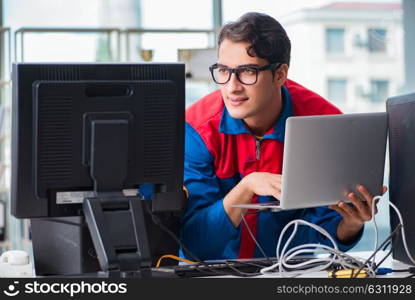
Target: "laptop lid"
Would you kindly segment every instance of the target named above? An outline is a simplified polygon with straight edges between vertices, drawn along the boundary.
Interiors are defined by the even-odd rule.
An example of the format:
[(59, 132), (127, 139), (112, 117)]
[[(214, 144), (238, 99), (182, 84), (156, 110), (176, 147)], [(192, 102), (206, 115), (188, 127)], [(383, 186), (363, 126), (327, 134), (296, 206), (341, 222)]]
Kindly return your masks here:
[(370, 192), (375, 196), (380, 194), (383, 182), (387, 132), (387, 113), (360, 113), (356, 114), (293, 117), (287, 118), (284, 151), (282, 185), (282, 198), (280, 202), (281, 209), (290, 209), (314, 207), (338, 203), (339, 200), (347, 201), (346, 194), (356, 190), (356, 185), (361, 184), (367, 187)]

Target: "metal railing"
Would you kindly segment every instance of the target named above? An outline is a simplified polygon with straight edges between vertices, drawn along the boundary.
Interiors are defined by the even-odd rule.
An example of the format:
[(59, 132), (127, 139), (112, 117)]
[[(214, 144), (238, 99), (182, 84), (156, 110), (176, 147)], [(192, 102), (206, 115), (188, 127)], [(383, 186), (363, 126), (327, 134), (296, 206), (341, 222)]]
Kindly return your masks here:
[(128, 62), (131, 58), (131, 55), (130, 50), (131, 42), (130, 44), (131, 35), (141, 35), (151, 33), (167, 33), (171, 34), (176, 33), (204, 33), (211, 37), (211, 39), (208, 46), (212, 47), (212, 43), (214, 48), (216, 34), (217, 30), (211, 29), (146, 29), (130, 28), (122, 31), (125, 34), (126, 38), (126, 47), (125, 45), (126, 53), (126, 58)]
[[(70, 28), (48, 27), (37, 28), (35, 27), (23, 27), (25, 28), (20, 28), (14, 32), (14, 61), (24, 62), (24, 35), (28, 33), (66, 33), (71, 34), (75, 33), (84, 34), (106, 34), (107, 40), (107, 45), (110, 59), (120, 61), (121, 59), (121, 51), (120, 44), (121, 46), (120, 36), (121, 30), (117, 28), (82, 28), (84, 27), (76, 28)], [(113, 50), (112, 39), (112, 35), (115, 35), (116, 43), (115, 42), (116, 55), (113, 55), (112, 48)], [(20, 36), (20, 59), (18, 59), (18, 42)]]
[(6, 64), (8, 68), (9, 71), (11, 67), (12, 57), (11, 51), (12, 53), (11, 46), (12, 43), (11, 38), (12, 40), (11, 33), (11, 29), (7, 27), (0, 27), (1, 40), (3, 41), (4, 37), (4, 34), (7, 38), (7, 56), (8, 58), (7, 63), (4, 57), (4, 52), (5, 48), (1, 49), (0, 50), (0, 54), (1, 52), (0, 58), (1, 62), (0, 63), (0, 67), (2, 68), (0, 72), (1, 76), (0, 80), (2, 85), (5, 81), (4, 74)]
[[(71, 34), (75, 33), (86, 34), (90, 33), (101, 34), (106, 34), (107, 38), (107, 45), (110, 58), (111, 61), (122, 61), (122, 48), (121, 37), (125, 35), (125, 57), (128, 62), (131, 58), (131, 35), (141, 35), (151, 33), (165, 33), (169, 34), (180, 33), (190, 34), (195, 33), (203, 33), (209, 36), (208, 47), (214, 47), (217, 33), (217, 30), (213, 29), (183, 29), (179, 28), (175, 29), (157, 29), (151, 28), (147, 29), (135, 28), (122, 29), (116, 28), (83, 28), (85, 27), (73, 28), (45, 27), (40, 28), (32, 27), (20, 28), (14, 32), (14, 62), (24, 62), (25, 35), (29, 33), (66, 33)], [(115, 35), (115, 45), (113, 45), (113, 38)], [(112, 49), (116, 49), (115, 55), (113, 54)]]

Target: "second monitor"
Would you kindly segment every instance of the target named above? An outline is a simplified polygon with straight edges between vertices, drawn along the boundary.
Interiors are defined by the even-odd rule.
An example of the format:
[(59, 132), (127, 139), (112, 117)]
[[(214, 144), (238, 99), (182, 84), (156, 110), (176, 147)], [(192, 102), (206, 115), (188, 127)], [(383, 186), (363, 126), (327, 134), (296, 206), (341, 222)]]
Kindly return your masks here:
[[(124, 270), (148, 260), (143, 254), (147, 236), (141, 203), (134, 193), (141, 184), (153, 184), (152, 212), (180, 212), (183, 208), (183, 194), (184, 96), (184, 64), (37, 64), (23, 63), (14, 65), (13, 72), (12, 175), (12, 214), (19, 218), (29, 218), (33, 220), (33, 239), (35, 262), (48, 273), (46, 260), (52, 260), (44, 253), (47, 249), (46, 244), (71, 256), (69, 251), (76, 242), (71, 241), (71, 233), (79, 242), (79, 232), (66, 231), (60, 228), (67, 220), (62, 221), (62, 217), (86, 217), (89, 229), (102, 268), (113, 268), (116, 264)], [(55, 221), (57, 230), (48, 232), (35, 232), (37, 227), (41, 231), (53, 227), (51, 222), (44, 226), (34, 225), (41, 221)], [(125, 195), (126, 190), (134, 191), (130, 198)], [(57, 241), (50, 236), (53, 231)], [(103, 265), (102, 258), (107, 260)], [(50, 263), (52, 270), (54, 261)], [(65, 260), (64, 255), (59, 261)]]

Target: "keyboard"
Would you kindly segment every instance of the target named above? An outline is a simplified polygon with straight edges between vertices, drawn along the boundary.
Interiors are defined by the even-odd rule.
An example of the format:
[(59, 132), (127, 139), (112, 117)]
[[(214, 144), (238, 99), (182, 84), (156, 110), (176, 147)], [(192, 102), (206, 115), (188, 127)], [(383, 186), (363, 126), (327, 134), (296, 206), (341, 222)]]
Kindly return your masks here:
[[(163, 272), (163, 271), (172, 273), (179, 277), (189, 278), (193, 277), (220, 276), (228, 275), (246, 277), (260, 275), (260, 270), (265, 267), (271, 266), (277, 262), (277, 258), (271, 258), (267, 259), (263, 258), (257, 259), (239, 259), (223, 261), (217, 261), (205, 262), (193, 265), (189, 264), (173, 266), (174, 267), (166, 267), (156, 268), (156, 270)], [(293, 264), (305, 262), (315, 257), (305, 256), (291, 259), (289, 262)]]

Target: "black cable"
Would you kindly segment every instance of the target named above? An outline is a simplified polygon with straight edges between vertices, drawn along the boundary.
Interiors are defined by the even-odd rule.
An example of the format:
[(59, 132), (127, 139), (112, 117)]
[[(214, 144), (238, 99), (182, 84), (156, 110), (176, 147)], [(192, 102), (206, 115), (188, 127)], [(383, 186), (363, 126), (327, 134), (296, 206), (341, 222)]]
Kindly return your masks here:
[(271, 262), (270, 258), (268, 257), (262, 247), (261, 247), (256, 239), (253, 234), (245, 218), (243, 213), (241, 211), (241, 217), (252, 239), (266, 260)]
[[(230, 262), (236, 262), (236, 263), (245, 265), (255, 267), (261, 268), (270, 266), (270, 264), (261, 264), (259, 263), (263, 261), (251, 261), (231, 260), (227, 260)], [(271, 265), (273, 264), (272, 260), (270, 261)]]
[[(185, 246), (176, 235), (163, 224), (159, 217), (154, 214), (153, 213), (149, 207), (149, 206), (144, 204), (145, 208), (152, 218), (153, 223), (158, 226), (164, 231), (172, 237), (175, 241), (193, 260), (197, 262), (197, 264), (192, 266), (195, 266), (195, 270), (196, 270), (204, 274), (212, 275), (208, 272), (205, 270), (199, 268), (203, 266), (211, 272), (216, 274), (217, 275), (229, 275), (238, 276), (234, 274), (235, 273), (219, 271), (209, 266), (209, 263), (202, 261)], [(246, 277), (245, 273), (235, 269), (235, 272), (241, 276)]]
[(188, 249), (183, 244), (177, 236), (163, 224), (159, 217), (155, 215), (147, 205), (143, 205), (145, 206), (148, 213), (149, 213), (152, 218), (153, 223), (158, 226), (164, 231), (171, 236), (180, 247), (183, 248), (188, 255), (192, 257), (192, 259), (199, 263), (202, 262), (201, 260)]
[[(381, 265), (392, 253), (392, 247), (385, 256), (381, 259), (379, 263), (373, 265), (373, 270), (376, 271)], [(391, 242), (387, 242), (389, 243), (387, 245), (391, 244)]]
[(379, 251), (381, 249), (386, 245), (393, 236), (399, 232), (399, 230), (402, 226), (402, 224), (398, 224), (393, 231), (385, 240), (372, 254), (363, 264), (354, 275), (352, 274), (351, 278), (355, 278), (360, 274), (363, 269)]
[(250, 273), (239, 270), (228, 261), (225, 261), (226, 265), (237, 273), (241, 275), (243, 277), (251, 277), (261, 275), (261, 273), (259, 272), (250, 272)]
[(384, 250), (388, 247), (387, 246), (391, 245), (391, 247), (387, 254), (386, 254), (378, 264), (375, 264), (374, 269), (375, 272), (381, 265), (392, 253), (395, 242), (396, 244), (396, 239), (397, 239), (401, 232), (400, 230), (398, 233), (393, 235), (392, 239), (384, 246), (382, 250)]

